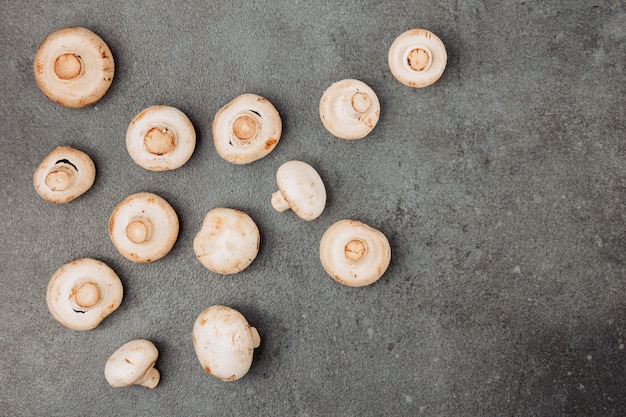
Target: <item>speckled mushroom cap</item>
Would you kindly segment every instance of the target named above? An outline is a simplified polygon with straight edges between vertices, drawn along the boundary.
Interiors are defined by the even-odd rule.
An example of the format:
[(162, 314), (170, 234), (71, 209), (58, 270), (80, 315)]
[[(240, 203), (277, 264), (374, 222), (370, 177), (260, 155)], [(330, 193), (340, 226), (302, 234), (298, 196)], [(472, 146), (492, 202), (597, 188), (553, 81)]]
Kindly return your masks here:
[(78, 108), (89, 106), (99, 100), (108, 91), (113, 79), (115, 66), (112, 54), (109, 48), (101, 38), (86, 28), (78, 27), (71, 27), (56, 31), (46, 37), (37, 50), (34, 61), (34, 73), (37, 84), (43, 93), (51, 100), (65, 107)]
[(126, 145), (129, 154), (138, 165), (148, 170), (157, 171), (172, 170), (178, 168), (187, 162), (192, 155), (196, 145), (196, 135), (194, 127), (188, 117), (181, 111), (173, 107), (161, 105), (149, 107), (141, 111), (131, 122), (126, 132)]
[(395, 78), (402, 83), (408, 86), (417, 88), (424, 87), (432, 84), (438, 80), (444, 72), (447, 61), (447, 55), (445, 47), (441, 39), (431, 32), (423, 29), (413, 29), (403, 33), (396, 38), (389, 49), (388, 58), (388, 64), (391, 71)]
[(121, 281), (115, 272), (103, 262), (89, 258), (83, 258), (69, 262), (56, 271), (49, 282), (46, 299), (49, 310), (54, 318), (63, 325), (74, 330), (90, 330), (98, 326), (102, 320), (118, 308), (123, 298), (123, 289)]
[(154, 366), (159, 354), (158, 350), (152, 342), (144, 339), (137, 339), (128, 342), (123, 345), (110, 356), (105, 365), (104, 373), (106, 381), (113, 387), (127, 387), (133, 385), (140, 385), (146, 388), (154, 388), (160, 382), (160, 373)]
[(326, 192), (324, 184), (319, 174), (313, 167), (306, 163), (301, 161), (288, 161), (279, 167), (276, 174), (276, 180), (279, 190), (272, 194), (271, 203), (276, 210), (281, 212), (291, 208), (297, 216), (305, 220), (313, 220), (320, 216), (325, 208), (326, 200)]
[(199, 261), (208, 269), (218, 274), (233, 274), (239, 272), (248, 267), (257, 256), (260, 242), (260, 233), (253, 219), (244, 212), (229, 208), (215, 208), (206, 215), (200, 230), (194, 238), (194, 252)]
[(280, 139), (282, 130), (282, 123), (279, 113), (271, 103), (263, 97), (252, 94), (242, 94), (220, 109), (215, 116), (213, 123), (213, 135), (215, 148), (222, 158), (234, 164), (247, 164), (264, 157), (274, 149)]
[(249, 324), (244, 316), (234, 309), (220, 305), (214, 305), (204, 310), (196, 320), (193, 329), (193, 344), (197, 357), (205, 371), (211, 375), (223, 381), (234, 381), (244, 376), (251, 366), (253, 359), (253, 350), (260, 346), (261, 339), (257, 330)]
[(111, 240), (118, 251), (126, 258), (134, 262), (141, 263), (154, 262), (169, 253), (176, 241), (179, 229), (179, 222), (175, 211), (166, 200), (155, 194), (143, 192), (128, 196), (116, 206), (109, 219), (109, 232)]
[(370, 87), (361, 81), (352, 79), (345, 79), (334, 83), (325, 90), (320, 101), (319, 110), (322, 123), (329, 132), (337, 137), (348, 140), (360, 139), (366, 136), (373, 130), (379, 119), (380, 113), (380, 104), (376, 94)]
[(391, 249), (387, 238), (379, 231), (363, 223), (353, 220), (341, 220), (332, 225), (323, 235), (320, 244), (320, 257), (323, 267), (330, 276), (341, 284), (354, 287), (369, 285), (378, 280), (385, 272), (390, 262), (391, 256)]
[(96, 172), (95, 166), (91, 158), (86, 153), (70, 147), (65, 146), (58, 147), (48, 154), (36, 169), (33, 178), (34, 187), (39, 195), (44, 199), (53, 203), (66, 203), (85, 193), (94, 183)]

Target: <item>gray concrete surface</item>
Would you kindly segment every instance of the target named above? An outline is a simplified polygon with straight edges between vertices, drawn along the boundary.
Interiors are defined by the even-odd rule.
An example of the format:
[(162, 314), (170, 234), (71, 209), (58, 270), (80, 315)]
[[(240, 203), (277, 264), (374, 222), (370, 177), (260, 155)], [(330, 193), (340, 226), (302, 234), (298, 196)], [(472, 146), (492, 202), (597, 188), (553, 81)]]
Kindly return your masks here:
[[(626, 416), (625, 371), (626, 161), (625, 129), (626, 4), (623, 0), (519, 1), (296, 1), (212, 2), (66, 1), (42, 2), (27, 0), (0, 4), (0, 138), (1, 142), (0, 255), (0, 415), (13, 416), (158, 415), (309, 416)], [(116, 77), (107, 95), (94, 106), (79, 110), (65, 109), (46, 99), (34, 83), (32, 61), (39, 43), (55, 29), (76, 25), (88, 27), (108, 42), (116, 61)], [(77, 332), (64, 328), (49, 314), (44, 297), (50, 276), (64, 263), (83, 256), (104, 260), (120, 275), (126, 291), (122, 306), (93, 331)], [(214, 303), (239, 308), (264, 338), (248, 376), (234, 383), (219, 382), (202, 371), (193, 351), (190, 329), (201, 310)], [(118, 255), (107, 234), (107, 220), (115, 205), (130, 193), (152, 191), (166, 198), (178, 212), (182, 229), (173, 251), (159, 262), (135, 265)], [(230, 165), (215, 154), (210, 127), (214, 113), (224, 104), (245, 91), (264, 95), (282, 114), (284, 130), (280, 143), (268, 157), (247, 166)], [(325, 275), (316, 248), (325, 229), (341, 218), (355, 218), (376, 227), (388, 235), (394, 256), (385, 277), (370, 287), (355, 289), (341, 286)], [(129, 122), (141, 109), (154, 104), (173, 105), (188, 114), (196, 128), (199, 142), (191, 160), (177, 171), (153, 173), (136, 166), (125, 151), (124, 136)], [(206, 212), (217, 206), (240, 208), (255, 218), (263, 236), (259, 256), (245, 272), (225, 277), (208, 272), (195, 258), (191, 244)], [(342, 78), (361, 78), (377, 92), (383, 109), (380, 123), (368, 138), (350, 143), (330, 136), (319, 120), (317, 104), (325, 87)], [(417, 90), (400, 85), (387, 70), (387, 48), (399, 33), (420, 26), (441, 36), (449, 55), (447, 70), (436, 85)], [(39, 199), (32, 185), (33, 170), (49, 151), (60, 145), (72, 145), (90, 154), (97, 165), (98, 177), (91, 191), (69, 204), (56, 206)], [(290, 213), (275, 213), (269, 204), (278, 165), (295, 158), (316, 166), (329, 189), (327, 209), (317, 221), (303, 222)], [(159, 347), (162, 381), (155, 390), (109, 388), (102, 373), (107, 358), (118, 346), (133, 338), (149, 338)]]

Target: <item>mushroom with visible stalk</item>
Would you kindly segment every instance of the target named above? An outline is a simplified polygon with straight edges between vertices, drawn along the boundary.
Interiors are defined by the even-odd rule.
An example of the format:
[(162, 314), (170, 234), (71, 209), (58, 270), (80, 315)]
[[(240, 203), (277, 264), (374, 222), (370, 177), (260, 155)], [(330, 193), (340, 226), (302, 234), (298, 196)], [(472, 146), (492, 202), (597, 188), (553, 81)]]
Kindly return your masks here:
[(56, 148), (48, 154), (36, 169), (33, 178), (34, 187), (39, 195), (44, 199), (53, 203), (66, 203), (85, 193), (94, 183), (96, 172), (95, 166), (91, 158), (85, 153), (71, 147), (64, 146)]
[(263, 97), (252, 94), (242, 94), (220, 109), (215, 116), (212, 127), (215, 148), (222, 158), (234, 164), (247, 164), (262, 158), (271, 152), (275, 147), (280, 139), (282, 130), (282, 123), (279, 113), (271, 103)]
[(113, 387), (127, 387), (133, 385), (140, 385), (149, 389), (156, 387), (160, 380), (160, 374), (158, 370), (154, 368), (159, 352), (153, 343), (147, 340), (141, 339), (137, 339), (124, 344), (110, 356), (106, 363), (104, 372), (106, 381)]
[(175, 211), (167, 201), (158, 195), (146, 192), (142, 192), (128, 196), (116, 206), (109, 219), (109, 235), (116, 249), (126, 258), (134, 262), (141, 263), (154, 262), (169, 253), (176, 241), (179, 230), (179, 222)]
[(390, 262), (391, 252), (389, 242), (383, 233), (363, 223), (353, 220), (341, 220), (332, 225), (323, 235), (320, 244), (320, 257), (323, 267), (330, 276), (338, 282), (344, 285), (353, 287), (366, 286), (378, 280), (385, 272)]
[(98, 326), (102, 320), (118, 308), (123, 298), (123, 286), (117, 274), (103, 262), (89, 258), (81, 258), (65, 264), (55, 272), (48, 284), (46, 299), (49, 310), (54, 318), (63, 325), (71, 329), (81, 331), (90, 330)]
[(190, 120), (183, 112), (173, 107), (161, 105), (149, 107), (143, 110), (131, 121), (126, 134), (126, 144), (128, 152), (133, 160), (140, 166), (151, 171), (157, 171), (172, 170), (178, 168), (187, 162), (193, 153), (196, 142), (196, 133)]
[(250, 216), (241, 211), (228, 208), (215, 208), (208, 212), (199, 231), (194, 240), (194, 251), (197, 258), (207, 269), (220, 274), (232, 274), (237, 273), (248, 267), (257, 256), (260, 242), (260, 235), (258, 227)]
[(252, 327), (241, 313), (231, 308), (220, 305), (214, 305), (204, 310), (196, 320), (193, 329), (193, 343), (196, 354), (204, 370), (211, 375), (223, 381), (234, 381), (244, 376), (250, 368), (253, 360), (253, 350), (260, 346), (261, 339), (256, 328)]
[(348, 140), (360, 139), (366, 136), (373, 130), (379, 119), (380, 113), (380, 104), (376, 94), (370, 87), (361, 81), (352, 79), (345, 79), (334, 83), (325, 90), (320, 101), (319, 110), (322, 123), (329, 132), (337, 137)]
[(388, 65), (395, 78), (403, 84), (416, 88), (426, 87), (436, 82), (444, 72), (447, 61), (447, 55), (445, 47), (440, 38), (428, 30), (420, 29), (412, 29), (401, 34), (393, 42), (388, 53)]
[(106, 43), (97, 35), (86, 28), (78, 27), (71, 27), (56, 31), (46, 37), (37, 50), (34, 60), (34, 73), (37, 84), (43, 93), (51, 100), (65, 107), (76, 108), (86, 107), (98, 101), (108, 91), (113, 79), (115, 66), (112, 54)]
[(301, 161), (288, 161), (279, 167), (276, 174), (276, 180), (279, 190), (272, 194), (271, 203), (275, 210), (282, 212), (288, 209), (292, 209), (297, 216), (305, 220), (313, 220), (320, 216), (325, 207), (326, 199), (326, 192), (324, 184), (318, 173), (313, 167), (306, 163)]

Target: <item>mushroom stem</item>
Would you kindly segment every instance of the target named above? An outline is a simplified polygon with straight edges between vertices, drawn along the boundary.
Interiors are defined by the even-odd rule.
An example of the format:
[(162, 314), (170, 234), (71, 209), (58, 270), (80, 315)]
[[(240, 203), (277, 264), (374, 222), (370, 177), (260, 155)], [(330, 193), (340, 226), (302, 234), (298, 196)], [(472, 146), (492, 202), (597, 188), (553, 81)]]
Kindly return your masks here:
[(176, 137), (169, 129), (153, 127), (144, 135), (144, 145), (147, 151), (155, 155), (163, 155), (172, 151), (176, 145)]
[(358, 239), (354, 239), (347, 243), (344, 249), (344, 255), (348, 260), (352, 262), (356, 262), (362, 259), (365, 255), (367, 248), (365, 244), (362, 240)]
[(258, 348), (260, 346), (261, 340), (260, 336), (256, 328), (254, 327), (250, 327), (251, 334), (252, 336), (253, 346), (254, 348)]
[(285, 211), (290, 208), (290, 204), (289, 203), (284, 197), (283, 193), (281, 191), (277, 191), (272, 194), (271, 203), (275, 210), (279, 212), (281, 212)]
[(410, 68), (414, 71), (418, 72), (426, 70), (430, 66), (431, 60), (431, 55), (429, 50), (423, 47), (416, 47), (409, 52), (407, 56), (407, 63)]
[(100, 288), (97, 283), (89, 281), (80, 285), (75, 291), (73, 295), (73, 300), (77, 307), (88, 309), (93, 307), (100, 301), (101, 297), (101, 293)]
[(242, 141), (248, 141), (256, 135), (258, 127), (257, 121), (252, 117), (248, 115), (241, 115), (234, 120), (232, 127), (232, 131), (236, 138)]
[(142, 386), (146, 388), (151, 389), (157, 386), (160, 380), (160, 372), (153, 366), (146, 371), (146, 372), (141, 378), (137, 380), (136, 384)]
[(80, 75), (82, 68), (82, 64), (80, 58), (75, 55), (76, 54), (67, 53), (58, 56), (55, 61), (54, 66), (54, 71), (58, 78), (62, 80), (71, 80), (78, 77)]
[(358, 92), (353, 95), (351, 100), (352, 108), (358, 113), (364, 113), (368, 111), (372, 104), (372, 101), (368, 94), (362, 92)]
[(74, 173), (65, 167), (57, 167), (50, 171), (45, 178), (45, 183), (48, 188), (53, 191), (64, 191), (68, 189), (71, 185), (73, 181)]
[(126, 233), (129, 240), (134, 243), (139, 244), (146, 242), (149, 238), (150, 230), (149, 225), (145, 222), (141, 220), (134, 220), (127, 225), (126, 229)]

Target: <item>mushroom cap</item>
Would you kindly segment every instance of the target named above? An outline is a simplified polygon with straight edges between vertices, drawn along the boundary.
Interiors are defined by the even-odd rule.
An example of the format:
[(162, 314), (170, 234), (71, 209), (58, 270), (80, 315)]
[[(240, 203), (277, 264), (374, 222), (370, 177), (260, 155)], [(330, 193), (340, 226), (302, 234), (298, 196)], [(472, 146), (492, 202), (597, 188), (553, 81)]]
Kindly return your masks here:
[(380, 104), (376, 94), (369, 86), (361, 81), (353, 79), (345, 79), (334, 83), (325, 90), (320, 101), (319, 110), (322, 123), (329, 132), (337, 137), (348, 140), (360, 139), (368, 135), (374, 128), (379, 120), (380, 112)]
[(395, 78), (402, 83), (408, 86), (418, 88), (425, 87), (432, 84), (438, 80), (444, 72), (447, 61), (447, 55), (445, 47), (440, 38), (428, 30), (420, 29), (412, 29), (403, 33), (396, 38), (390, 47), (388, 55), (388, 64), (391, 71)]
[(385, 272), (390, 262), (391, 256), (391, 249), (388, 241), (383, 233), (363, 223), (353, 220), (340, 220), (334, 224), (323, 234), (320, 244), (320, 257), (323, 267), (330, 276), (341, 284), (354, 287), (369, 285), (378, 280)]
[(205, 371), (211, 375), (223, 381), (233, 381), (242, 377), (248, 372), (253, 360), (253, 352), (260, 344), (260, 337), (257, 330), (249, 324), (244, 316), (234, 309), (220, 305), (215, 305), (205, 309), (198, 317), (193, 328), (193, 343), (197, 357)]
[(95, 166), (91, 158), (86, 153), (70, 147), (64, 146), (62, 147), (57, 147), (46, 156), (36, 169), (33, 178), (33, 184), (38, 194), (44, 199), (53, 203), (66, 203), (85, 193), (94, 183), (96, 172)]
[(144, 339), (136, 339), (126, 343), (119, 348), (110, 356), (105, 365), (104, 373), (107, 381), (112, 387), (125, 387), (136, 384), (142, 385), (148, 388), (152, 388), (156, 386), (160, 379), (160, 373), (153, 367), (157, 360), (159, 354), (158, 350), (152, 342)]
[(116, 206), (109, 219), (109, 235), (114, 245), (121, 255), (134, 262), (141, 263), (154, 262), (169, 253), (176, 241), (179, 230), (179, 222), (175, 211), (167, 201), (158, 195), (146, 192), (141, 192), (127, 197)]
[(126, 134), (126, 144), (128, 152), (132, 158), (139, 166), (152, 171), (172, 170), (178, 168), (187, 162), (192, 155), (196, 145), (196, 133), (190, 120), (183, 112), (173, 107), (161, 105), (149, 107), (143, 110), (131, 121)]
[(212, 126), (215, 149), (222, 158), (234, 164), (247, 164), (264, 157), (274, 149), (280, 139), (282, 130), (282, 123), (279, 113), (267, 99), (254, 94), (242, 94), (223, 107), (216, 114)]
[(295, 161), (289, 161), (280, 166), (276, 174), (276, 180), (279, 191), (273, 195), (272, 204), (277, 211), (283, 211), (280, 202), (284, 200), (297, 216), (305, 220), (313, 220), (320, 216), (325, 208), (326, 200), (326, 192), (324, 184), (318, 172), (311, 166), (305, 162), (293, 160)]
[(259, 229), (252, 218), (244, 212), (229, 208), (215, 208), (208, 212), (199, 231), (194, 240), (194, 251), (197, 258), (207, 269), (220, 274), (233, 274), (241, 271), (250, 265), (258, 253), (260, 241)]
[(101, 321), (119, 307), (123, 297), (123, 286), (118, 276), (112, 269), (102, 262), (91, 258), (82, 258), (66, 263), (57, 270), (49, 282), (46, 298), (48, 307), (52, 315), (59, 323), (73, 330), (90, 330), (98, 326)]
[(78, 27), (71, 27), (56, 31), (47, 36), (37, 50), (34, 60), (34, 73), (37, 84), (43, 93), (51, 100), (65, 107), (78, 108), (89, 106), (99, 100), (106, 92), (112, 83), (115, 65), (111, 51), (104, 41), (97, 35), (86, 28)]

